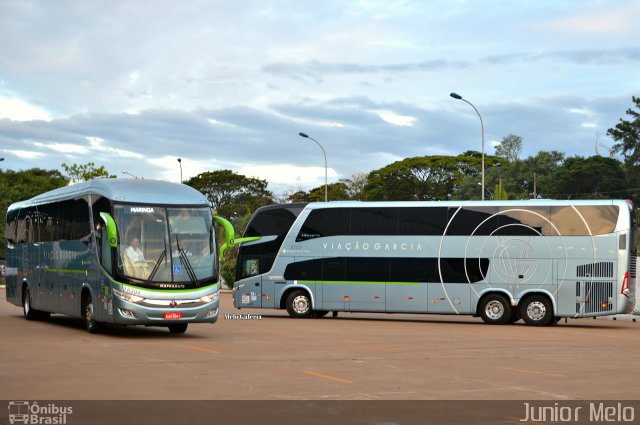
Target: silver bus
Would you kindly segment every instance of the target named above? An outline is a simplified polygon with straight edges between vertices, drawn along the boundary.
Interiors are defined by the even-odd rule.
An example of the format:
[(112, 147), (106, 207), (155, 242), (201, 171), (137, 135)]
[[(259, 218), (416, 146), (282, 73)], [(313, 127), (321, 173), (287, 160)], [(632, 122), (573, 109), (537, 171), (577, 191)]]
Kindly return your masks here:
[(214, 323), (218, 317), (220, 283), (214, 219), (207, 199), (199, 192), (187, 186), (160, 181), (129, 179), (97, 179), (54, 190), (25, 201), (12, 204), (7, 211), (5, 255), (8, 267), (18, 272), (7, 276), (6, 297), (9, 302), (21, 306), (26, 319), (47, 319), (52, 312), (84, 318), (88, 332), (97, 332), (104, 324), (166, 326), (171, 333), (184, 333), (189, 323)]
[(268, 206), (256, 210), (244, 234), (256, 240), (240, 244), (234, 288), (234, 307), (286, 309), (291, 317), (322, 317), (330, 311), (365, 312), (461, 314), (479, 316), (489, 324), (512, 323), (521, 319), (528, 325), (554, 324), (562, 317), (589, 317), (631, 312), (634, 304), (635, 280), (635, 236), (634, 209), (631, 202), (622, 200), (569, 201), (533, 200), (529, 201), (405, 202), (361, 202), (297, 203)]

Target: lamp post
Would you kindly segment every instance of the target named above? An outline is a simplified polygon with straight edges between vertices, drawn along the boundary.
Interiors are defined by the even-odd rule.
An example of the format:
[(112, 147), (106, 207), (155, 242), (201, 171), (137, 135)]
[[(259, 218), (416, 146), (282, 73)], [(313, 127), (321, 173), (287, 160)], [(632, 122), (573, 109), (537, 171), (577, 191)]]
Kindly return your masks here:
[(123, 174), (127, 175), (136, 179), (138, 179), (138, 177), (130, 173), (125, 170), (123, 170), (122, 173)]
[(299, 135), (304, 138), (307, 138), (313, 141), (320, 147), (322, 151), (324, 156), (325, 168), (325, 202), (328, 202), (328, 194), (327, 173), (327, 158), (325, 150), (319, 142), (313, 138), (302, 132), (300, 132)]
[(177, 158), (178, 164), (179, 162), (180, 170), (180, 183), (184, 182), (183, 181), (182, 166), (182, 162), (181, 158)]
[(482, 184), (482, 200), (486, 199), (485, 198), (485, 153), (484, 130), (484, 126), (482, 118), (477, 108), (470, 102), (463, 98), (459, 94), (451, 92), (450, 95), (453, 99), (461, 100), (469, 104), (475, 111), (480, 119), (482, 136), (482, 167), (481, 172)]

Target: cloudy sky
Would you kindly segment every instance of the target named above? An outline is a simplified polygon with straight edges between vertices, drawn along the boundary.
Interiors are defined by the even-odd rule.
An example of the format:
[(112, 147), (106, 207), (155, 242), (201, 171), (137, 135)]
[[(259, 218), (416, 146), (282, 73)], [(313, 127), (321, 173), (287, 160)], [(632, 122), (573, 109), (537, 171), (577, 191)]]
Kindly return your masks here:
[(285, 0), (93, 1), (1, 0), (0, 13), (0, 155), (6, 159), (0, 166), (16, 170), (37, 167), (60, 169), (60, 164), (94, 162), (123, 178), (122, 170), (141, 177), (180, 181), (179, 156), (185, 179), (204, 171), (226, 168), (268, 180), (274, 192), (319, 186), (324, 180), (323, 156), (317, 145), (297, 135), (303, 131), (321, 142), (327, 152), (330, 182), (361, 172), (367, 172), (406, 157), (439, 154), (453, 155), (481, 148), (480, 123), (471, 106), (448, 96), (455, 91), (478, 107), (485, 123), (487, 153), (494, 153), (493, 145), (511, 133), (524, 137), (523, 157), (554, 148), (571, 155), (592, 156), (595, 143), (612, 146), (606, 130), (616, 124), (640, 93), (640, 4), (637, 0), (510, 0), (498, 1), (428, 0), (292, 1)]

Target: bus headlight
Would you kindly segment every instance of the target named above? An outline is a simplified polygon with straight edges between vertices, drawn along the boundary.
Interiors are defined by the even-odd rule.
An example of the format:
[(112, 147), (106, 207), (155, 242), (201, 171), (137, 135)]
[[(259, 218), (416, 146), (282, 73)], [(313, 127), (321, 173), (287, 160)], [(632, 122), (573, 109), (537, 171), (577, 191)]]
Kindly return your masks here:
[(209, 303), (215, 301), (217, 301), (219, 298), (219, 292), (214, 292), (216, 293), (206, 295), (199, 298), (203, 303)]
[(125, 301), (133, 303), (138, 303), (144, 300), (144, 298), (140, 296), (120, 291), (114, 288), (113, 291), (112, 289), (114, 295), (118, 298)]

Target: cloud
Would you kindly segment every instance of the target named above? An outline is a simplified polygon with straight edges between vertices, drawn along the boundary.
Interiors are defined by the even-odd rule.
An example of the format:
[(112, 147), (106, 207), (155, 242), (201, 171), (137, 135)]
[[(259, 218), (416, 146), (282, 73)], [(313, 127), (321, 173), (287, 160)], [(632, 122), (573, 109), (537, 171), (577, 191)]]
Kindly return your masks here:
[(549, 20), (540, 25), (544, 28), (552, 30), (558, 33), (566, 33), (584, 35), (593, 35), (620, 34), (636, 29), (639, 21), (640, 23), (640, 6), (636, 3), (627, 3), (629, 4), (611, 5), (607, 5), (605, 9), (580, 11), (566, 16)]
[(551, 60), (579, 64), (587, 63), (605, 65), (609, 65), (613, 62), (640, 62), (640, 47), (631, 46), (622, 48), (590, 48), (559, 50), (540, 52), (519, 52), (490, 55), (471, 60), (459, 60), (433, 59), (420, 62), (406, 63), (371, 64), (353, 63), (328, 63), (315, 60), (300, 63), (292, 62), (282, 62), (269, 64), (262, 67), (262, 71), (267, 74), (299, 80), (311, 79), (317, 81), (322, 81), (326, 77), (332, 75), (400, 74), (415, 73), (428, 73), (438, 71), (469, 69), (474, 69), (481, 65), (507, 65), (525, 63), (533, 63), (547, 60)]
[(50, 120), (50, 116), (47, 111), (37, 106), (28, 103), (20, 99), (8, 98), (0, 97), (0, 119), (7, 118), (16, 121), (45, 120)]

